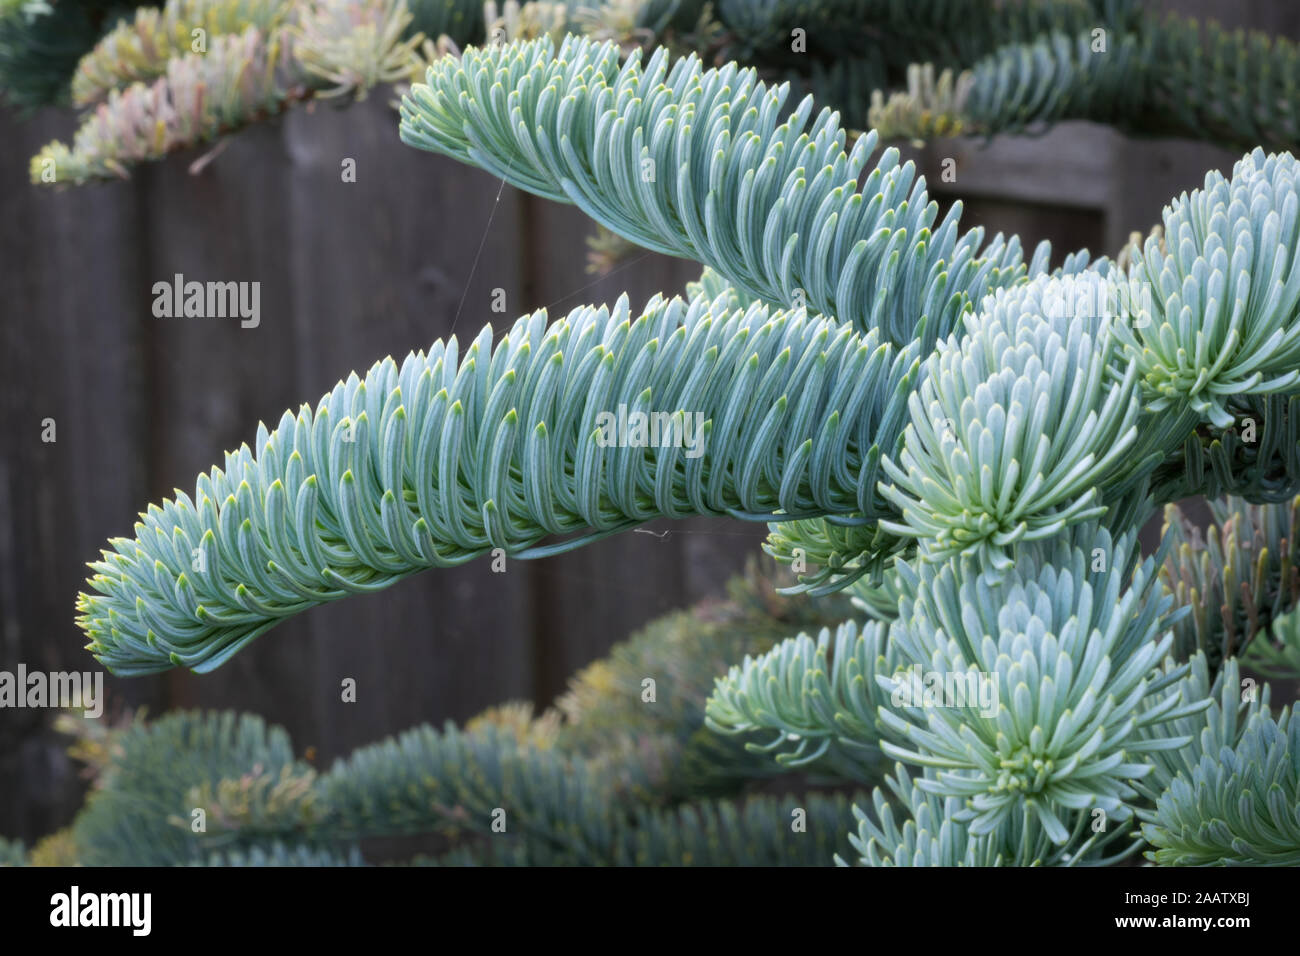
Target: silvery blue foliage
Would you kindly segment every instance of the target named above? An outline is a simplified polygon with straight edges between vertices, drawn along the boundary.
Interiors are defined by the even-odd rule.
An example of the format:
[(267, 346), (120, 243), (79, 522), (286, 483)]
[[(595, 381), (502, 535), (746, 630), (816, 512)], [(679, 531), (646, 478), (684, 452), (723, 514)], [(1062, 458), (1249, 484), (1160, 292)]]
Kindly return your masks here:
[[(887, 149), (867, 173), (879, 139), (869, 131), (845, 153), (846, 135), (837, 115), (826, 108), (815, 114), (810, 96), (786, 112), (788, 85), (770, 87), (736, 64), (708, 70), (693, 56), (672, 62), (661, 47), (643, 65), (638, 50), (621, 63), (617, 47), (571, 36), (556, 50), (548, 40), (467, 50), (460, 61), (439, 60), (403, 100), (401, 134), (405, 142), (480, 166), (512, 184), (549, 199), (574, 203), (599, 223), (651, 250), (698, 260), (717, 271), (745, 296), (787, 306), (805, 306), (901, 343), (911, 340), (921, 328), (931, 338), (953, 328), (966, 301), (1027, 274), (1017, 239), (997, 237), (985, 248), (981, 229), (959, 234), (960, 203), (941, 221), (911, 163), (900, 164), (897, 149)], [(1040, 246), (1028, 271), (1043, 272), (1048, 249)]]
[[(318, 405), (289, 412), (175, 500), (149, 508), (132, 539), (114, 538), (79, 605), (92, 652), (118, 673), (217, 666), (281, 619), (319, 602), (378, 589), (423, 568), (463, 563), (494, 548), (540, 558), (663, 515), (715, 514), (780, 523), (769, 549), (783, 560), (820, 560), (805, 582), (819, 590), (854, 585), (873, 621), (790, 640), (720, 678), (707, 714), (715, 730), (774, 734), (766, 748), (785, 764), (863, 769), (874, 751), (925, 769), (892, 788), (913, 819), (900, 825), (885, 804), (860, 817), (855, 847), (867, 863), (1096, 863), (1142, 814), (1158, 860), (1280, 862), (1294, 851), (1296, 731), (1260, 712), (1242, 717), (1207, 671), (1172, 660), (1173, 601), (1134, 550), (1136, 530), (1169, 495), (1237, 487), (1295, 494), (1295, 425), (1273, 426), (1265, 462), (1232, 459), (1213, 435), (1252, 407), (1284, 411), (1300, 386), (1300, 232), (1295, 159), (1256, 151), (1166, 209), (1164, 244), (1151, 239), (1128, 268), (1078, 252), (1050, 273), (1046, 246), (1024, 263), (1017, 241), (959, 232), (957, 211), (941, 219), (912, 168), (868, 133), (850, 145), (837, 116), (759, 81), (756, 71), (621, 53), (616, 46), (572, 38), (512, 43), (437, 61), (403, 99), (401, 133), (406, 143), (472, 163), (540, 196), (574, 203), (609, 228), (651, 249), (696, 259), (709, 268), (689, 301), (653, 299), (645, 310), (582, 308), (550, 324), (544, 312), (522, 317), (496, 345), (488, 327), (461, 356), (455, 338), (341, 381)], [(697, 459), (672, 448), (604, 447), (597, 416), (619, 406), (704, 415), (705, 448)], [(1186, 468), (1203, 486), (1170, 479), (1203, 445), (1212, 468)], [(936, 702), (910, 689), (933, 678), (946, 695)], [(981, 689), (974, 699), (946, 700), (949, 685)]]
[(1148, 855), (1157, 863), (1172, 865), (1300, 865), (1300, 723), (1286, 707), (1275, 720), (1264, 713), (1252, 714), (1238, 742), (1204, 754), (1190, 772), (1180, 772), (1157, 800), (1151, 822), (1143, 825), (1143, 833), (1155, 849)]
[(1259, 148), (1235, 164), (1230, 178), (1211, 170), (1201, 189), (1173, 200), (1164, 213), (1164, 241), (1148, 238), (1130, 276), (1154, 290), (1136, 322), (1119, 330), (1141, 375), (1148, 406), (1154, 410), (1177, 410), (1184, 402), (1211, 423), (1225, 429), (1236, 421), (1228, 405), (1234, 396), (1291, 390), (1300, 380), (1300, 214), (1297, 193), (1298, 164), (1290, 154), (1268, 155)]
[(706, 724), (721, 733), (774, 732), (771, 741), (762, 749), (784, 764), (795, 766), (811, 763), (830, 753), (833, 757), (869, 760), (875, 756), (882, 733), (877, 711), (888, 702), (877, 678), (894, 674), (904, 663), (886, 625), (872, 621), (861, 627), (848, 621), (833, 633), (824, 629), (815, 639), (805, 633), (783, 642), (764, 655), (749, 657), (718, 680), (707, 705)]
[[(710, 513), (764, 520), (778, 514), (860, 513), (872, 506), (880, 456), (878, 436), (898, 433), (903, 413), (901, 397), (916, 365), (915, 349), (901, 350), (802, 310), (772, 311), (758, 303), (732, 312), (727, 301), (655, 299), (637, 316), (624, 298), (612, 309), (580, 308), (548, 326), (544, 311), (523, 317), (496, 343), (487, 325), (462, 355), (454, 337), (397, 362), (389, 358), (339, 384), (316, 405), (285, 412), (273, 430), (261, 425), (254, 445), (226, 455), (225, 466), (200, 476), (193, 496), (182, 493), (142, 515), (134, 539), (117, 538), (92, 567), (96, 574), (79, 605), (92, 650), (117, 674), (140, 674), (180, 664), (200, 671), (213, 669), (280, 620), (324, 601), (381, 589), (419, 570), (457, 565), (499, 548), (517, 557), (542, 557), (663, 516)], [(706, 423), (698, 456), (680, 442), (644, 447), (605, 443), (599, 425), (601, 413), (619, 407), (698, 416)], [(583, 530), (589, 533), (551, 546), (542, 539)]]
[(1132, 536), (1112, 540), (1106, 529), (1093, 525), (1077, 528), (1068, 538), (1020, 548), (1015, 565), (993, 581), (968, 559), (900, 565), (904, 594), (891, 636), (904, 656), (929, 673), (968, 682), (993, 681), (995, 706), (983, 700), (916, 702), (880, 710), (885, 729), (908, 740), (903, 747), (885, 740), (881, 749), (896, 759), (936, 769), (935, 778), (916, 781), (921, 789), (966, 801), (959, 819), (969, 820), (972, 834), (988, 833), (1012, 816), (1031, 816), (1056, 844), (1066, 841), (1069, 810), (1102, 810), (1111, 821), (1128, 819), (1138, 793), (1132, 784), (1153, 771), (1145, 754), (1185, 746), (1190, 740), (1175, 734), (1140, 733), (1205, 709), (1206, 700), (1183, 702), (1169, 688), (1180, 671), (1158, 671), (1173, 638), (1168, 632), (1170, 601), (1156, 582), (1154, 559), (1149, 558), (1131, 571)]
[[(1123, 827), (1098, 827), (1093, 813), (1081, 811), (1067, 812), (1069, 837), (1058, 845), (1030, 815), (1011, 815), (989, 832), (977, 834), (959, 820), (964, 806), (960, 797), (943, 797), (919, 785), (922, 779), (933, 779), (934, 771), (927, 768), (923, 777), (913, 778), (901, 763), (886, 781), (886, 787), (873, 791), (871, 814), (854, 806), (857, 830), (848, 838), (858, 856), (857, 863), (868, 866), (1042, 866), (1105, 865), (1130, 855), (1142, 844)], [(1120, 844), (1116, 852), (1103, 853), (1113, 842)]]
[(1134, 366), (1117, 371), (1118, 343), (1115, 331), (1124, 319), (1101, 313), (1096, 302), (1106, 298), (1107, 279), (1091, 273), (1070, 280), (1046, 276), (995, 293), (965, 319), (964, 334), (946, 338), (925, 362), (920, 387), (909, 398), (910, 419), (897, 461), (887, 457), (883, 467), (893, 483), (881, 490), (901, 510), (904, 521), (883, 523), (886, 530), (919, 538), (927, 556), (939, 560), (952, 555), (977, 556), (995, 570), (1011, 565), (1010, 546), (1057, 536), (1068, 526), (1104, 514), (1100, 486), (1108, 479), (1118, 479), (1132, 463), (1139, 409)]

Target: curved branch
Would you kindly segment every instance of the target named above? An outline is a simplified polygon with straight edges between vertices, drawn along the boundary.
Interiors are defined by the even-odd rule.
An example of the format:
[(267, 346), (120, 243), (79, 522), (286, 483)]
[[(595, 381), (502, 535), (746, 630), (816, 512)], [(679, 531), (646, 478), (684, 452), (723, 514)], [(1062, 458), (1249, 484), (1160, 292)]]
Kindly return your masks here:
[[(914, 348), (900, 350), (803, 312), (731, 311), (723, 299), (654, 301), (636, 318), (622, 298), (613, 309), (580, 308), (548, 327), (544, 311), (521, 318), (494, 347), (489, 325), (461, 357), (454, 337), (396, 363), (390, 357), (337, 385), (316, 407), (285, 413), (273, 432), (261, 425), (254, 447), (226, 454), (225, 467), (200, 476), (193, 498), (183, 493), (143, 514), (134, 539), (114, 538), (78, 604), (91, 651), (115, 674), (141, 674), (177, 665), (209, 671), (288, 615), (347, 594), (379, 590), (420, 569), (461, 564), (497, 549), (520, 558), (556, 553), (659, 517), (716, 514), (761, 520), (831, 514), (873, 515), (882, 507), (874, 489), (882, 452), (896, 442), (919, 361)], [(579, 537), (543, 545), (544, 538), (578, 533)]]

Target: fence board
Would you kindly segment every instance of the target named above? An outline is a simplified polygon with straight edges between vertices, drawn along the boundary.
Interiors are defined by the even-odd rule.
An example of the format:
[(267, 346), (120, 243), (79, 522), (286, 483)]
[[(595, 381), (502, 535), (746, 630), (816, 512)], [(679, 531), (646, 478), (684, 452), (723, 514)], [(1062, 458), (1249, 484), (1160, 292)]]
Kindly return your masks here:
[[(67, 119), (46, 113), (26, 123), (0, 111), (0, 181), (8, 184), (0, 194), (0, 491), (0, 669), (89, 670), (94, 663), (82, 649), (85, 637), (74, 624), (74, 600), (88, 573), (84, 563), (97, 555), (107, 536), (128, 529), (146, 493), (147, 436), (144, 428), (143, 333), (135, 284), (141, 252), (134, 185), (117, 184), (77, 194), (57, 194), (26, 187), (28, 157), (46, 141), (66, 131)], [(35, 835), (63, 823), (79, 800), (81, 788), (62, 753), (62, 742), (48, 729), (48, 711), (0, 709), (0, 833)], [(155, 682), (139, 681), (119, 688), (121, 705), (161, 704), (161, 687)], [(55, 442), (42, 442), (42, 421), (53, 418)]]

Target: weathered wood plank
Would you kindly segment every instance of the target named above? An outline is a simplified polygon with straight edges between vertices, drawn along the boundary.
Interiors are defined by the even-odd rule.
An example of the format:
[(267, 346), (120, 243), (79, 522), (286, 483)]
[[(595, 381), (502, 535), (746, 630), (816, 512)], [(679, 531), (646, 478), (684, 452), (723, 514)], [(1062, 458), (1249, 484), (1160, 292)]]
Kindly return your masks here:
[[(136, 279), (142, 267), (141, 236), (135, 214), (138, 191), (129, 183), (58, 193), (27, 184), (27, 161), (42, 144), (68, 130), (68, 118), (48, 112), (26, 122), (0, 107), (0, 258), (0, 538), (0, 669), (12, 672), (21, 662), (32, 669), (100, 671), (75, 623), (75, 599), (89, 573), (84, 563), (97, 557), (107, 537), (127, 531), (145, 499), (147, 454), (142, 307)], [(63, 753), (64, 742), (50, 731), (51, 710), (0, 709), (0, 833), (30, 838), (63, 824), (80, 801), (82, 785)], [(162, 688), (160, 681), (123, 681), (105, 677), (105, 687), (116, 707), (145, 704), (159, 710)], [(54, 442), (43, 441), (44, 420), (52, 419)]]

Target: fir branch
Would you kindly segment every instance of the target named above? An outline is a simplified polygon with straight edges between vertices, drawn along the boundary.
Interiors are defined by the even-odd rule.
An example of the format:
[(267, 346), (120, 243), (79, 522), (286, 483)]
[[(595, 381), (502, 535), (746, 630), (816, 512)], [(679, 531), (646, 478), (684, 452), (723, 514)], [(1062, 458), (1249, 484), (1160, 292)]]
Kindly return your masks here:
[(304, 75), (304, 83), (314, 89), (316, 96), (324, 98), (348, 96), (361, 101), (374, 86), (410, 80), (422, 63), (418, 54), (424, 35), (405, 36), (412, 17), (403, 0), (313, 0), (288, 29), (294, 61)]
[(867, 117), (868, 125), (884, 139), (906, 138), (918, 145), (931, 138), (958, 135), (963, 132), (964, 112), (975, 79), (968, 73), (955, 74), (950, 70), (943, 70), (936, 79), (932, 64), (914, 65), (908, 69), (906, 90), (894, 91), (886, 100), (881, 90), (874, 91)]
[[(618, 48), (569, 36), (557, 51), (548, 39), (466, 51), (459, 62), (437, 61), (402, 100), (401, 137), (410, 145), (447, 154), (545, 198), (573, 203), (602, 225), (651, 250), (701, 261), (724, 276), (744, 296), (786, 306), (804, 306), (905, 344), (921, 333), (925, 345), (951, 330), (966, 304), (1027, 274), (1017, 241), (998, 238), (981, 252), (982, 230), (958, 236), (958, 207), (936, 226), (937, 206), (929, 200), (910, 163), (900, 166), (897, 150), (886, 150), (859, 190), (857, 182), (877, 144), (873, 133), (860, 138), (846, 155), (846, 134), (829, 110), (812, 119), (812, 101), (805, 99), (786, 120), (781, 119), (788, 87), (768, 88), (751, 69), (705, 70), (694, 56), (672, 64), (661, 49), (643, 67), (637, 50), (621, 65)], [(1027, 273), (1043, 273), (1049, 249), (1040, 245)]]
[(955, 555), (974, 556), (995, 572), (1010, 566), (1012, 545), (1055, 537), (1070, 525), (1103, 515), (1102, 487), (1123, 483), (1159, 462), (1171, 439), (1160, 427), (1146, 433), (1138, 446), (1137, 368), (1132, 364), (1119, 371), (1119, 328), (1124, 324), (1093, 307), (1074, 307), (1107, 296), (1105, 277), (1089, 274), (1065, 285), (1047, 277), (993, 295), (966, 320), (966, 335), (942, 341), (924, 365), (920, 389), (909, 397), (910, 418), (897, 459), (887, 458), (883, 467), (893, 483), (881, 491), (902, 513), (903, 521), (882, 521), (882, 529), (897, 536), (918, 538), (927, 559), (940, 561)]
[[(440, 732), (425, 726), (355, 752), (320, 779), (315, 796), (322, 811), (310, 819), (265, 817), (258, 823), (228, 831), (244, 845), (346, 843), (363, 836), (442, 832), (457, 837), (475, 836), (490, 847), (489, 860), (505, 855), (510, 862), (532, 865), (727, 865), (830, 864), (834, 853), (844, 849), (850, 807), (845, 797), (752, 798), (742, 803), (706, 800), (663, 809), (623, 801), (602, 763), (523, 743), (512, 731), (489, 725), (471, 733), (448, 725)], [(803, 829), (791, 827), (793, 812), (802, 808), (807, 818)]]
[[(853, 807), (858, 829), (848, 838), (857, 855), (856, 864), (867, 866), (1094, 866), (1111, 864), (1135, 853), (1143, 844), (1126, 827), (1109, 827), (1100, 831), (1094, 830), (1092, 814), (1082, 811), (1066, 812), (1068, 837), (1057, 844), (1029, 807), (1019, 814), (1011, 814), (990, 832), (976, 833), (959, 822), (965, 805), (955, 796), (942, 797), (920, 785), (921, 780), (933, 783), (936, 773), (928, 767), (922, 777), (914, 779), (900, 763), (885, 783), (893, 799), (878, 787), (872, 794), (873, 815)], [(1117, 851), (1105, 856), (1104, 851), (1114, 842), (1122, 844)]]
[(879, 586), (893, 558), (908, 551), (911, 539), (890, 533), (878, 523), (842, 523), (832, 518), (815, 518), (769, 524), (769, 534), (762, 549), (780, 562), (791, 566), (798, 578), (798, 584), (787, 589), (787, 593), (804, 592), (817, 596), (833, 593), (865, 579), (869, 586)]
[(706, 726), (722, 734), (751, 734), (766, 732), (768, 742), (747, 744), (750, 751), (771, 753), (781, 765), (796, 767), (830, 756), (833, 763), (868, 765), (876, 759), (884, 730), (876, 714), (888, 698), (876, 678), (891, 678), (904, 664), (894, 643), (888, 640), (888, 626), (873, 621), (860, 628), (852, 621), (839, 626), (833, 635), (826, 628), (814, 639), (805, 633), (787, 640), (763, 656), (746, 656), (742, 663), (717, 680), (707, 706)]
[(1137, 322), (1118, 328), (1141, 375), (1148, 408), (1155, 411), (1189, 406), (1211, 424), (1224, 429), (1236, 422), (1226, 403), (1232, 396), (1293, 391), (1300, 379), (1300, 207), (1297, 186), (1300, 170), (1290, 154), (1266, 156), (1260, 148), (1234, 164), (1231, 178), (1211, 170), (1202, 188), (1172, 201), (1163, 214), (1163, 241), (1150, 237), (1120, 293), (1144, 295), (1142, 303), (1126, 302)]
[[(1152, 768), (1150, 773), (1133, 785), (1152, 807), (1180, 774), (1189, 778), (1205, 756), (1215, 757), (1224, 748), (1235, 749), (1256, 714), (1268, 717), (1271, 693), (1268, 684), (1258, 688), (1253, 681), (1243, 680), (1238, 661), (1231, 657), (1215, 669), (1206, 654), (1198, 651), (1191, 659), (1185, 674), (1175, 686), (1181, 708), (1187, 708), (1209, 702), (1205, 710), (1156, 725), (1140, 725), (1136, 735), (1146, 741), (1173, 735), (1189, 738), (1190, 743), (1183, 748), (1146, 751), (1145, 758)], [(1140, 819), (1149, 822), (1155, 818), (1149, 807), (1139, 807), (1137, 813)], [(1180, 669), (1171, 658), (1164, 663), (1163, 670), (1170, 674)]]
[[(303, 774), (308, 768), (294, 760), (290, 740), (282, 729), (265, 725), (259, 718), (231, 713), (175, 712), (147, 725), (138, 724), (119, 735), (111, 764), (104, 771), (73, 826), (72, 834), (81, 865), (171, 865), (201, 860), (214, 848), (204, 833), (193, 830), (194, 810), (207, 808), (194, 802), (195, 788), (250, 774), (257, 777), (278, 778), (284, 770)], [(238, 849), (238, 835), (226, 837), (226, 849)]]
[(250, 24), (240, 33), (214, 36), (206, 52), (189, 52), (166, 61), (166, 72), (148, 85), (138, 81), (120, 91), (115, 90), (82, 122), (71, 147), (57, 141), (47, 145), (30, 163), (33, 183), (59, 185), (127, 175), (129, 166), (229, 134), (310, 98), (344, 96), (362, 100), (374, 85), (408, 79), (420, 63), (421, 35), (402, 39), (411, 18), (401, 0), (312, 0), (281, 23), (277, 18), (265, 30)]
[(134, 20), (120, 22), (78, 64), (71, 86), (73, 102), (78, 106), (89, 106), (104, 100), (111, 91), (124, 89), (136, 81), (150, 81), (166, 74), (170, 60), (190, 54), (206, 52), (208, 38), (229, 34), (242, 34), (250, 25), (266, 36), (274, 31), (290, 13), (290, 0), (167, 0), (163, 8), (142, 7), (136, 11)]
[(418, 859), (417, 865), (458, 866), (538, 866), (608, 865), (629, 866), (828, 866), (839, 853), (847, 852), (846, 828), (850, 820), (850, 797), (810, 793), (784, 797), (754, 796), (741, 800), (702, 801), (673, 808), (637, 810), (629, 821), (616, 823), (614, 847), (609, 856), (597, 856), (581, 851), (553, 850), (544, 844), (513, 842), (496, 837), (482, 840), (476, 845), (461, 847), (434, 860)]
[[(824, 611), (846, 609), (846, 602), (833, 600), (823, 610), (804, 598), (778, 598), (753, 577), (732, 582), (730, 600), (667, 616), (576, 677), (560, 707), (536, 717), (528, 703), (492, 707), (459, 728), (419, 728), (359, 751), (324, 774), (286, 759), (288, 738), (254, 721), (232, 726), (233, 715), (174, 715), (155, 723), (86, 729), (84, 721), (60, 721), (78, 739), (69, 752), (99, 769), (97, 788), (113, 795), (90, 803), (55, 851), (38, 848), (42, 861), (57, 852), (64, 865), (121, 860), (150, 864), (206, 861), (208, 866), (256, 859), (337, 861), (356, 838), (420, 833), (479, 834), (495, 845), (486, 853), (471, 842), (442, 863), (613, 863), (644, 859), (654, 862), (705, 862), (735, 853), (738, 860), (810, 863), (829, 863), (848, 825), (847, 805), (837, 801), (675, 804), (680, 800), (735, 790), (743, 781), (770, 776), (780, 770), (700, 728), (709, 678), (737, 654), (764, 649), (789, 628), (824, 619)], [(140, 788), (156, 786), (156, 768), (171, 766), (176, 772), (161, 800), (204, 812), (204, 832), (192, 834), (185, 812), (132, 803)], [(640, 679), (648, 672), (658, 676), (661, 706), (647, 709), (640, 701)], [(132, 838), (131, 851), (107, 837), (115, 813)], [(508, 838), (500, 837), (491, 824), (497, 806), (509, 812)], [(790, 829), (791, 805), (806, 808), (810, 818), (804, 830)], [(568, 789), (575, 786), (593, 800), (570, 811)], [(720, 838), (715, 828), (738, 821), (738, 841)], [(821, 808), (835, 805), (835, 826)]]
[(1300, 721), (1293, 719), (1288, 707), (1275, 720), (1262, 713), (1252, 716), (1236, 747), (1224, 746), (1216, 753), (1206, 753), (1188, 776), (1180, 774), (1157, 801), (1153, 822), (1143, 825), (1143, 833), (1154, 848), (1146, 856), (1158, 864), (1179, 866), (1238, 865), (1300, 866)]
[(1109, 124), (1135, 136), (1173, 136), (1201, 139), (1245, 151), (1261, 146), (1276, 150), (1300, 150), (1300, 116), (1296, 108), (1300, 49), (1290, 40), (1256, 31), (1231, 30), (1172, 15), (1160, 20), (1135, 9), (1102, 19), (1066, 17), (1037, 23), (1029, 33), (1001, 37), (997, 45), (972, 56), (917, 58), (935, 69), (969, 70), (970, 91), (960, 109), (945, 117), (945, 127), (988, 136), (1042, 128), (1063, 120), (1088, 120)]
[(1211, 669), (1216, 671), (1225, 660), (1248, 652), (1256, 643), (1270, 644), (1275, 621), (1295, 608), (1300, 592), (1300, 498), (1277, 504), (1254, 505), (1232, 497), (1211, 503), (1217, 523), (1202, 531), (1175, 505), (1166, 505), (1163, 532), (1171, 546), (1161, 571), (1162, 580), (1177, 602), (1191, 611), (1176, 627), (1174, 651), (1182, 660), (1199, 651), (1205, 653)]
[(121, 91), (114, 91), (81, 124), (70, 148), (59, 141), (52, 142), (31, 160), (30, 169), (32, 183), (57, 184), (81, 184), (94, 179), (126, 176), (129, 165), (162, 158), (170, 153), (238, 129), (258, 115), (276, 115), (292, 101), (307, 96), (306, 89), (284, 89), (276, 74), (288, 67), (288, 55), (277, 38), (266, 36), (251, 25), (240, 34), (214, 37), (207, 52), (169, 60), (166, 75), (148, 85), (138, 82)]
[(1132, 34), (1108, 38), (1104, 30), (1091, 26), (1082, 33), (1053, 32), (1027, 43), (1008, 45), (973, 66), (964, 81), (965, 97), (947, 108), (955, 110), (946, 125), (987, 135), (1014, 133), (1068, 119), (1087, 119), (1127, 128), (1136, 124), (1134, 118), (1144, 104), (1132, 91), (1142, 89), (1148, 67), (1141, 39)]
[[(274, 432), (260, 426), (254, 447), (227, 454), (224, 468), (200, 476), (193, 499), (184, 493), (143, 515), (134, 539), (116, 538), (99, 562), (78, 610), (93, 653), (115, 674), (142, 674), (178, 665), (210, 671), (282, 619), (323, 601), (381, 589), (420, 569), (458, 565), (498, 548), (517, 558), (557, 553), (658, 517), (716, 514), (759, 520), (815, 514), (872, 514), (882, 446), (891, 448), (901, 422), (901, 399), (918, 364), (913, 349), (897, 350), (830, 322), (760, 307), (730, 313), (724, 300), (654, 301), (636, 318), (622, 299), (613, 310), (581, 308), (548, 327), (544, 312), (524, 317), (494, 346), (488, 325), (461, 359), (455, 338), (397, 363), (389, 358), (339, 384), (316, 407), (285, 413)], [(618, 435), (620, 409), (668, 417), (673, 439), (651, 447), (650, 436)], [(544, 538), (586, 532), (549, 546)]]
[[(970, 696), (929, 707), (909, 694), (878, 713), (888, 735), (905, 737), (908, 748), (884, 740), (880, 747), (892, 758), (938, 771), (933, 777), (916, 781), (921, 790), (966, 801), (958, 820), (969, 823), (972, 835), (989, 834), (1015, 817), (1032, 814), (1056, 845), (1070, 840), (1069, 818), (1078, 810), (1101, 810), (1112, 823), (1129, 820), (1137, 793), (1132, 784), (1151, 772), (1145, 753), (1185, 746), (1190, 740), (1165, 731), (1162, 726), (1205, 709), (1207, 701), (1181, 701), (1169, 688), (1182, 671), (1154, 672), (1173, 642), (1168, 630), (1169, 600), (1155, 584), (1155, 559), (1146, 559), (1128, 579), (1133, 563), (1132, 535), (1113, 540), (1103, 528), (1087, 524), (1074, 529), (1069, 541), (1020, 545), (1014, 567), (992, 583), (972, 560), (899, 565), (904, 589), (898, 621), (889, 630), (903, 657), (946, 688), (951, 679), (966, 688), (993, 679), (992, 703)], [(1159, 725), (1162, 732), (1140, 738), (1138, 727)], [(886, 683), (897, 692), (900, 677)]]

